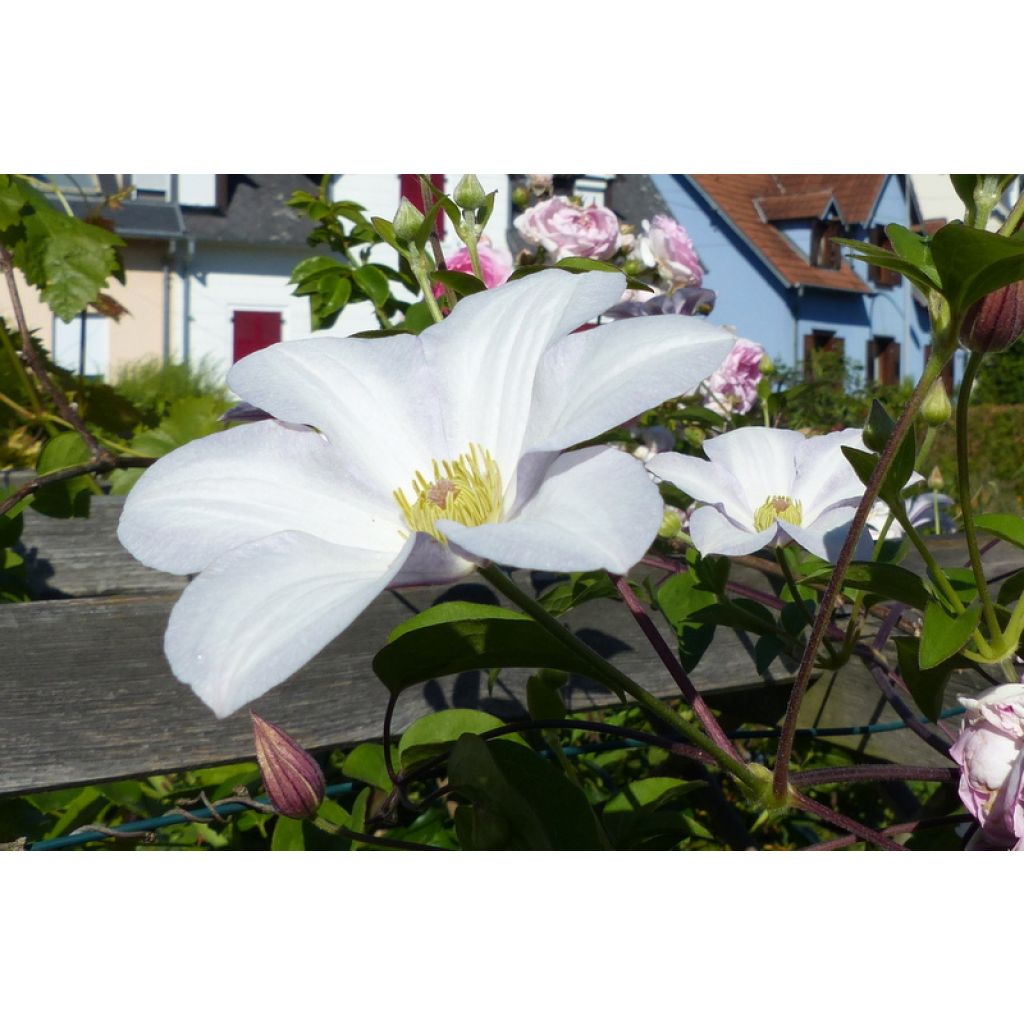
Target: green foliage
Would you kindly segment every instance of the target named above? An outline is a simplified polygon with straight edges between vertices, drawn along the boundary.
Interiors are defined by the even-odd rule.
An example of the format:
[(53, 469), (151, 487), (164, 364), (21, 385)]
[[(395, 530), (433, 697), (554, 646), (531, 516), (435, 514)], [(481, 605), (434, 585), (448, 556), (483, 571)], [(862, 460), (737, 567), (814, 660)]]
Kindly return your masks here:
[(1024, 344), (1016, 344), (1005, 350), (988, 354), (981, 365), (971, 399), (973, 405), (1024, 405)]
[(120, 370), (113, 385), (115, 392), (132, 404), (144, 426), (155, 427), (169, 413), (173, 405), (183, 399), (208, 398), (224, 412), (230, 405), (228, 392), (223, 380), (223, 374), (211, 360), (205, 359), (195, 366), (187, 363), (166, 363), (154, 357), (148, 357), (124, 366)]
[(125, 244), (118, 237), (97, 224), (88, 223), (54, 207), (44, 194), (18, 175), (0, 174), (0, 243), (12, 253), (15, 265), (24, 275), (27, 282), (39, 288), (43, 300), (58, 317), (69, 322), (99, 298), (101, 290), (111, 276), (124, 279), (118, 248)]

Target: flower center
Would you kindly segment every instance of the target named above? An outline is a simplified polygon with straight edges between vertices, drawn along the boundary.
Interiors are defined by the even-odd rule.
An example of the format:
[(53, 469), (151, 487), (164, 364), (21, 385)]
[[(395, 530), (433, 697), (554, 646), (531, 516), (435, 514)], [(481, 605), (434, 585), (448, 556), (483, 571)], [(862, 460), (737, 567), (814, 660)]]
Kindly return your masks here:
[(758, 532), (768, 529), (777, 521), (781, 520), (797, 526), (802, 525), (802, 503), (787, 496), (780, 496), (776, 495), (768, 498), (756, 511), (754, 517), (754, 528)]
[(500, 521), (503, 491), (499, 467), (489, 452), (477, 445), (470, 443), (469, 450), (453, 462), (432, 460), (433, 481), (429, 481), (418, 471), (411, 485), (413, 496), (411, 502), (402, 487), (394, 491), (394, 496), (410, 528), (415, 532), (428, 533), (443, 544), (448, 542), (435, 526), (438, 520), (447, 519), (470, 527)]

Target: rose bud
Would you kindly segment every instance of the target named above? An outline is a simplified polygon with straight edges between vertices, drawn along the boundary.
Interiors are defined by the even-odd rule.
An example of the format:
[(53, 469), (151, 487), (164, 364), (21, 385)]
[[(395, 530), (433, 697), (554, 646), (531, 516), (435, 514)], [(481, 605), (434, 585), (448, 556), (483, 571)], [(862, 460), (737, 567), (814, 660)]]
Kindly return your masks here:
[(968, 310), (960, 329), (960, 342), (970, 350), (983, 353), (1003, 351), (1012, 345), (1024, 335), (1024, 280), (1013, 283), (983, 297)]
[(987, 840), (1001, 847), (1020, 846), (1024, 836), (1024, 684), (1005, 684), (994, 688), (978, 699), (959, 698), (966, 711), (960, 734), (949, 753), (961, 767), (960, 798), (980, 824)]
[(424, 215), (407, 199), (403, 197), (399, 207), (392, 222), (396, 238), (400, 241), (411, 242), (422, 225), (424, 220)]
[(477, 210), (486, 203), (486, 194), (478, 178), (472, 174), (467, 174), (462, 177), (452, 193), (452, 197), (457, 205), (464, 210)]
[(325, 796), (326, 784), (322, 770), (312, 756), (283, 730), (251, 712), (257, 759), (267, 794), (273, 807), (278, 813), (291, 818), (308, 818), (313, 816)]

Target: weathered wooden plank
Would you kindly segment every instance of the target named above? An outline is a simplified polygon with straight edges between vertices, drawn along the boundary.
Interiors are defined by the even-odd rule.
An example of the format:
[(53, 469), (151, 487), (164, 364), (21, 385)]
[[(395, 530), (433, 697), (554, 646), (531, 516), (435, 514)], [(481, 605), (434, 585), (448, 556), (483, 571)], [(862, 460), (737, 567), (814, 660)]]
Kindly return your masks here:
[[(184, 581), (143, 568), (119, 548), (114, 533), (121, 500), (97, 500), (90, 520), (50, 520), (28, 513), (24, 546), (54, 568), (48, 579), (51, 594), (117, 593), (121, 596), (0, 607), (0, 794), (226, 762), (253, 756), (247, 715), (242, 712), (220, 722), (170, 674), (161, 650), (168, 613)], [(255, 703), (254, 708), (313, 748), (347, 744), (379, 736), (387, 693), (372, 674), (371, 659), (391, 629), (412, 612), (428, 606), (444, 594), (493, 599), (485, 587), (465, 583), (458, 588), (433, 588), (382, 595), (355, 625), (293, 679)], [(733, 719), (763, 718), (763, 706), (781, 703), (791, 671), (779, 663), (766, 681), (754, 673), (751, 638), (721, 631), (693, 677), (710, 701), (727, 697)], [(572, 612), (568, 620), (578, 634), (657, 695), (675, 696), (677, 691), (621, 604), (596, 601)], [(526, 672), (506, 672), (491, 696), (478, 672), (413, 688), (401, 700), (395, 722), (396, 733), (425, 711), (448, 706), (480, 707), (507, 718), (523, 714)], [(845, 725), (896, 720), (867, 672), (851, 665), (834, 685), (811, 687), (800, 724)], [(908, 731), (845, 740), (868, 755), (917, 764), (944, 763), (942, 757)], [(614, 698), (590, 682), (576, 679), (566, 693), (573, 710), (605, 705)], [(1021, 566), (1019, 553), (1002, 545), (985, 560), (991, 572), (1008, 572)], [(932, 544), (940, 561), (951, 565), (963, 561), (962, 542), (953, 537)], [(963, 674), (947, 689), (947, 700), (989, 685), (978, 676)]]

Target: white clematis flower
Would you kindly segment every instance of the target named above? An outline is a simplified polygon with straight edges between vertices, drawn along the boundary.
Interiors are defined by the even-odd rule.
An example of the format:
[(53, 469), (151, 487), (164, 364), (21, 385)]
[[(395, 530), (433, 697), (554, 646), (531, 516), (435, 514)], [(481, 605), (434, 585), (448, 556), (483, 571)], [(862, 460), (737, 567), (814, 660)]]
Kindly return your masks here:
[[(849, 531), (849, 527), (865, 488), (839, 448), (844, 445), (865, 450), (861, 431), (853, 428), (810, 438), (796, 431), (762, 427), (745, 427), (711, 438), (702, 445), (710, 461), (677, 453), (658, 454), (646, 462), (646, 468), (658, 479), (670, 482), (700, 503), (689, 519), (689, 532), (694, 545), (701, 554), (743, 555), (753, 553), (768, 545), (793, 540), (817, 556), (834, 562)], [(865, 531), (858, 542), (857, 558), (870, 557), (870, 544)]]
[(173, 672), (223, 717), (289, 677), (344, 629), (384, 588), (452, 580), (487, 562), (554, 571), (610, 570), (621, 574), (642, 557), (662, 522), (661, 498), (638, 460), (605, 446), (563, 453), (670, 397), (690, 391), (719, 365), (736, 340), (732, 332), (693, 318), (657, 317), (614, 322), (580, 334), (569, 333), (617, 301), (625, 284), (620, 274), (547, 271), (463, 299), (447, 319), (421, 333), (376, 339), (320, 338), (280, 343), (243, 359), (231, 369), (227, 383), (241, 398), (275, 417), (195, 441), (165, 456), (145, 473), (127, 498), (118, 533), (123, 546), (148, 566), (178, 574), (198, 573), (172, 611), (164, 646)]

